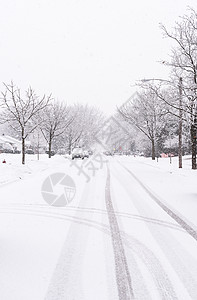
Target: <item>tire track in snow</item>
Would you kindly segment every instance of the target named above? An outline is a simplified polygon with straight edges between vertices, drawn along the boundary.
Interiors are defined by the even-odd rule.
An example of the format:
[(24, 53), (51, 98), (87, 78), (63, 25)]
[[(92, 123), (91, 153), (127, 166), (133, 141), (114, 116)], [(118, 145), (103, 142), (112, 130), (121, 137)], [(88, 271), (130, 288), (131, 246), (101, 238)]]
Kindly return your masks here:
[[(76, 212), (76, 216), (72, 217), (67, 217), (69, 221), (75, 220), (70, 224), (70, 227), (64, 243), (54, 271), (44, 300), (63, 300), (84, 299), (83, 294), (83, 290), (81, 281), (83, 258), (84, 258), (87, 242), (89, 231), (89, 226), (79, 226), (83, 221), (78, 218)], [(87, 201), (90, 190), (90, 185), (86, 185), (80, 203), (83, 204)]]
[[(90, 213), (99, 214), (106, 214), (107, 216), (107, 211), (105, 210), (93, 208), (74, 207), (68, 206), (67, 205), (66, 209), (61, 208), (61, 211), (59, 207), (58, 211), (52, 207), (44, 205), (27, 205), (21, 204), (23, 205), (5, 206), (0, 206), (0, 213), (15, 213), (17, 214), (25, 212), (30, 215), (31, 215), (31, 213), (36, 216), (36, 211), (38, 214), (38, 216), (50, 216), (56, 218), (59, 216), (70, 216), (64, 213), (68, 213), (69, 211), (80, 212), (84, 214)], [(172, 224), (174, 223), (167, 222), (154, 218), (150, 218), (143, 216), (121, 212), (114, 211), (115, 215), (118, 217), (129, 218), (161, 226), (185, 232), (185, 230), (177, 224)]]
[[(90, 230), (92, 228), (106, 234), (111, 242), (110, 230), (108, 225), (95, 221), (93, 213), (89, 214), (87, 218), (82, 218), (77, 210), (75, 216), (71, 216), (65, 217), (70, 221), (70, 228), (64, 244), (54, 272), (46, 295), (45, 300), (81, 300), (86, 299), (88, 292), (84, 291), (85, 286), (89, 290), (88, 284), (89, 284), (91, 292), (92, 286), (86, 278), (85, 283), (82, 276), (87, 274), (83, 264), (86, 260), (86, 250), (89, 234), (92, 234)], [(83, 200), (78, 203), (85, 206), (91, 199), (91, 203), (93, 206), (100, 194), (103, 195), (103, 189), (98, 185), (96, 181), (91, 181), (89, 185), (89, 189), (83, 193)], [(112, 294), (117, 296), (112, 299), (118, 299), (118, 295), (116, 287), (116, 283), (114, 274), (110, 274), (113, 279), (113, 289)], [(106, 292), (104, 288), (103, 291), (101, 289), (101, 299), (107, 299), (105, 294)], [(95, 281), (95, 288), (99, 289), (99, 282)], [(95, 299), (98, 299), (98, 295), (95, 294)], [(108, 257), (109, 253), (108, 251), (105, 256)], [(90, 195), (86, 195), (88, 191)], [(82, 224), (86, 226), (78, 226)], [(107, 277), (105, 281), (109, 281)], [(96, 254), (94, 251), (95, 255), (96, 260)]]
[[(197, 261), (188, 253), (186, 249), (183, 249), (182, 245), (174, 238), (169, 230), (165, 231), (160, 231), (156, 228), (149, 222), (147, 225), (151, 233), (161, 248), (169, 262), (178, 276), (183, 285), (188, 292), (192, 299), (195, 299), (197, 294), (197, 279), (196, 281), (197, 275)], [(146, 214), (150, 214), (150, 209), (145, 202), (141, 203), (137, 200), (132, 199), (134, 204), (140, 213)], [(129, 191), (125, 183), (126, 182), (122, 182), (123, 188), (124, 186), (126, 190), (129, 195)]]
[[(154, 276), (158, 290), (160, 290), (162, 285), (158, 281), (158, 277), (160, 277), (163, 272), (159, 262), (152, 252), (139, 241), (128, 235), (125, 232), (121, 231), (120, 232), (122, 239), (124, 245), (129, 249), (141, 260), (146, 263), (148, 257), (150, 262), (147, 267), (151, 274), (154, 274)], [(49, 215), (35, 214), (35, 216), (53, 217), (53, 218), (70, 222), (70, 221), (76, 224), (96, 229), (111, 237), (111, 231), (108, 225), (88, 219), (84, 218), (80, 218), (75, 216), (70, 216), (65, 214), (61, 214), (61, 216)], [(131, 261), (137, 284), (140, 285), (140, 292), (137, 288), (136, 299), (140, 300), (145, 299), (150, 299), (148, 292), (145, 287), (143, 283), (143, 277), (134, 260), (131, 255), (129, 258)], [(60, 279), (58, 283), (59, 289), (58, 299), (64, 299), (61, 294), (64, 289), (64, 281), (62, 278), (66, 278), (65, 273)], [(58, 294), (53, 291), (54, 298), (50, 299), (56, 300), (55, 296)], [(160, 280), (164, 283), (166, 279), (165, 277)], [(57, 289), (57, 285), (55, 285), (54, 290)], [(161, 298), (168, 300), (171, 298), (165, 298)], [(175, 296), (173, 299), (177, 299)], [(47, 300), (51, 298), (45, 298)], [(140, 294), (140, 297), (137, 295)], [(66, 262), (63, 263), (66, 264)], [(23, 213), (18, 213), (21, 214)], [(63, 267), (62, 268), (63, 271)]]
[(110, 174), (109, 167), (107, 167), (107, 178), (105, 192), (105, 197), (106, 205), (110, 227), (111, 234), (113, 247), (115, 262), (116, 279), (117, 283), (118, 292), (119, 296), (119, 300), (127, 300), (134, 299), (133, 289), (132, 288), (131, 279), (128, 267), (124, 249), (122, 240), (121, 235), (118, 224), (114, 211), (110, 192)]
[[(168, 276), (161, 263), (152, 250), (148, 248), (145, 244), (136, 238), (130, 235), (129, 235), (123, 231), (121, 231), (121, 233), (122, 239), (126, 247), (127, 247), (132, 251), (132, 255), (138, 258), (144, 265), (150, 274), (152, 278), (157, 291), (160, 296), (158, 299), (173, 300), (178, 300), (178, 299), (175, 292), (171, 282)], [(120, 172), (118, 172), (118, 176), (114, 175), (121, 184), (128, 194), (130, 196), (129, 192), (127, 191), (125, 183), (123, 179), (125, 177), (121, 176), (120, 177)], [(131, 199), (135, 206), (135, 202), (133, 198), (133, 196)], [(136, 295), (138, 295), (139, 291), (137, 289), (136, 291)], [(157, 230), (157, 227), (154, 229)], [(134, 286), (134, 290), (135, 292), (135, 288)], [(144, 277), (143, 280), (145, 281)], [(142, 213), (142, 211), (139, 212)], [(144, 215), (144, 210), (143, 213)], [(134, 275), (135, 277), (135, 272)]]
[(121, 163), (119, 162), (120, 165), (133, 177), (148, 194), (166, 213), (170, 216), (184, 229), (197, 241), (197, 231), (193, 228), (185, 221), (181, 218), (183, 217), (178, 216), (178, 213), (173, 212), (173, 210), (171, 209), (160, 200), (144, 185), (141, 180), (139, 180), (133, 172), (132, 172), (126, 167)]
[(174, 290), (170, 281), (161, 264), (152, 251), (146, 247), (138, 240), (132, 236), (129, 235), (123, 232), (121, 232), (123, 241), (126, 246), (132, 250), (132, 253), (140, 259), (144, 264), (145, 265), (152, 276), (158, 292), (161, 296), (160, 300), (161, 299), (166, 300), (178, 300)]
[[(156, 284), (158, 291), (161, 287), (157, 280), (160, 275), (162, 271), (159, 261), (149, 249), (139, 241), (129, 236), (124, 232), (120, 231), (123, 243), (127, 248), (141, 260), (145, 263), (147, 262), (146, 258), (149, 257), (151, 262), (147, 267), (151, 274), (155, 274), (154, 279), (155, 277)], [(30, 215), (41, 217), (47, 217), (56, 219), (71, 222), (80, 225), (98, 230), (111, 237), (111, 231), (108, 225), (88, 219), (61, 213), (46, 213), (42, 214), (41, 212), (36, 211), (32, 214), (31, 210)], [(135, 283), (136, 299), (144, 300), (142, 299), (150, 300), (149, 294), (143, 282), (143, 277), (134, 259), (133, 254), (128, 257), (132, 271), (135, 276), (133, 279), (133, 283)], [(29, 211), (23, 212), (17, 212), (17, 214), (25, 214)], [(59, 284), (59, 294), (61, 290), (60, 283)], [(163, 283), (165, 281), (162, 277)], [(62, 276), (65, 280), (65, 274), (64, 277)], [(143, 254), (143, 256), (140, 255)], [(63, 287), (63, 282), (62, 285)], [(63, 298), (58, 298), (61, 299)], [(162, 298), (165, 299), (167, 298)]]

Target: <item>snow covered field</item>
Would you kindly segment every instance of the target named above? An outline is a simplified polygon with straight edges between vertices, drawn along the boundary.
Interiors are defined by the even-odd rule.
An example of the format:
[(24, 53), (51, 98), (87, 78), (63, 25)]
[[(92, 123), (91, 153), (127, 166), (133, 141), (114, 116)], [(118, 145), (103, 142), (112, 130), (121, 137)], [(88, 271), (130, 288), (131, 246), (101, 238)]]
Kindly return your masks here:
[[(172, 158), (172, 164), (169, 163), (169, 157), (153, 161), (149, 158), (116, 156), (107, 158), (108, 162), (92, 176), (88, 183), (84, 174), (78, 175), (79, 171), (76, 167), (71, 165), (71, 161), (62, 156), (55, 156), (50, 159), (45, 155), (41, 155), (39, 162), (36, 155), (27, 155), (26, 165), (22, 167), (20, 155), (0, 154), (0, 237), (1, 241), (0, 260), (0, 299), (7, 300), (57, 300), (61, 299), (72, 300), (90, 300), (165, 299), (197, 299), (197, 189), (196, 185), (197, 171), (191, 170), (191, 161), (189, 157), (184, 157), (183, 169), (178, 169), (177, 157)], [(46, 203), (41, 192), (45, 181), (51, 174), (66, 174), (72, 178), (76, 187), (76, 193), (74, 199), (68, 204), (63, 207), (50, 206)], [(53, 192), (59, 194), (64, 192), (63, 186), (53, 186)], [(82, 162), (79, 159), (76, 163), (80, 166)], [(6, 164), (1, 163), (5, 157)]]

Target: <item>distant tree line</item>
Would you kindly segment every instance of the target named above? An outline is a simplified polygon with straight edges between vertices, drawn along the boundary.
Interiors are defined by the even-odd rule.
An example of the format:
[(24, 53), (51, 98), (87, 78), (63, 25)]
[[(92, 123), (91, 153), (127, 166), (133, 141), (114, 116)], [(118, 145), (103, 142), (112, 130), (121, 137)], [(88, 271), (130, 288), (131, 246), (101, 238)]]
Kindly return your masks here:
[(77, 146), (90, 147), (93, 142), (95, 133), (101, 125), (104, 118), (103, 114), (96, 108), (80, 104), (68, 105), (64, 102), (59, 102), (52, 97), (51, 95), (39, 97), (30, 86), (24, 93), (12, 82), (9, 84), (4, 84), (5, 90), (1, 93), (0, 106), (1, 104), (0, 123), (6, 125), (7, 129), (7, 132), (11, 131), (13, 135), (19, 137), (22, 143), (22, 164), (25, 164), (26, 140), (34, 133), (42, 134), (48, 146), (48, 154), (50, 159), (52, 153), (52, 149), (64, 148), (70, 153), (73, 147)]

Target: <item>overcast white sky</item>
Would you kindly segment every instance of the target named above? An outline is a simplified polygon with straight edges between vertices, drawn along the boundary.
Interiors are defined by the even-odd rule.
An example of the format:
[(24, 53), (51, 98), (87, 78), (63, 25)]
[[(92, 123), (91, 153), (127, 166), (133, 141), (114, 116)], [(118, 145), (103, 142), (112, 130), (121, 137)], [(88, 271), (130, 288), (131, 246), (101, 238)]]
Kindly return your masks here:
[(98, 106), (108, 113), (113, 112), (116, 106), (120, 105), (130, 97), (134, 90), (131, 86), (137, 80), (144, 78), (167, 78), (167, 69), (158, 63), (158, 61), (165, 60), (170, 52), (170, 46), (167, 40), (163, 39), (159, 24), (161, 22), (171, 28), (180, 15), (186, 14), (188, 5), (197, 10), (197, 0), (191, 0), (88, 0), (11, 0), (1, 1), (0, 12), (0, 82), (8, 83), (12, 80), (23, 89), (31, 85), (39, 95), (52, 93), (57, 99), (71, 103), (80, 102)]

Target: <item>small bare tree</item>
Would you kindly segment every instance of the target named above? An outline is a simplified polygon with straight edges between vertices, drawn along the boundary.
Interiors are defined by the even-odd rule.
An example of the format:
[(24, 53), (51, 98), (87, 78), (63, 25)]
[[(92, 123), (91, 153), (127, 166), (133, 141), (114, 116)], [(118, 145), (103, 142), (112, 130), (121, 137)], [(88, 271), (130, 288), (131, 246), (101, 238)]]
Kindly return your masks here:
[(47, 97), (44, 95), (41, 99), (35, 94), (34, 90), (30, 87), (26, 90), (24, 97), (21, 93), (20, 89), (15, 86), (13, 82), (10, 84), (4, 84), (5, 88), (5, 92), (0, 93), (2, 94), (1, 99), (3, 107), (3, 111), (1, 117), (4, 123), (8, 123), (12, 128), (14, 130), (21, 133), (20, 134), (22, 142), (22, 164), (25, 164), (25, 141), (28, 136), (36, 129), (39, 124), (37, 121), (37, 117), (40, 112), (48, 105), (51, 99), (51, 95)]
[(100, 128), (103, 123), (103, 119), (104, 119), (103, 115), (99, 110), (94, 107), (89, 106), (87, 105), (83, 105), (77, 104), (72, 107), (71, 112), (72, 115), (74, 120), (73, 121), (70, 126), (67, 127), (64, 138), (66, 142), (67, 148), (70, 155), (72, 148), (76, 147), (77, 146), (82, 146), (85, 148), (90, 148), (95, 141), (94, 140), (96, 132), (98, 132)]
[(55, 102), (53, 102), (50, 106), (46, 107), (43, 112), (43, 120), (41, 128), (41, 131), (44, 137), (48, 144), (48, 154), (49, 158), (51, 158), (52, 148), (52, 144), (55, 138), (56, 138), (63, 134), (68, 126), (72, 123), (74, 118), (73, 117), (70, 113), (70, 108), (65, 105), (66, 104)]
[[(155, 93), (155, 94), (161, 101), (161, 106), (163, 101), (163, 103), (165, 103), (168, 114), (173, 116), (177, 118), (179, 130), (178, 129), (179, 141), (178, 151), (179, 159), (179, 168), (182, 168), (182, 151), (183, 153), (182, 141), (183, 121), (187, 121), (184, 117), (185, 110), (183, 107), (183, 97), (182, 95), (183, 91), (183, 87), (182, 78), (180, 77), (178, 81), (178, 83), (175, 77), (174, 80), (151, 79), (147, 80), (143, 80), (143, 82), (140, 86), (145, 89), (150, 90)], [(159, 84), (153, 84), (152, 81), (157, 81), (155, 80), (159, 81)]]
[(159, 102), (157, 97), (152, 91), (148, 90), (143, 91), (135, 94), (135, 97), (131, 97), (127, 102), (118, 109), (119, 112), (128, 123), (135, 126), (149, 139), (151, 143), (152, 153), (152, 159), (155, 160), (156, 154), (156, 149), (158, 138), (160, 137), (161, 133), (165, 126), (166, 122), (165, 117), (167, 113), (164, 105), (162, 106)]

